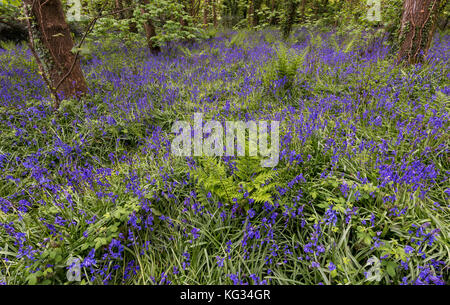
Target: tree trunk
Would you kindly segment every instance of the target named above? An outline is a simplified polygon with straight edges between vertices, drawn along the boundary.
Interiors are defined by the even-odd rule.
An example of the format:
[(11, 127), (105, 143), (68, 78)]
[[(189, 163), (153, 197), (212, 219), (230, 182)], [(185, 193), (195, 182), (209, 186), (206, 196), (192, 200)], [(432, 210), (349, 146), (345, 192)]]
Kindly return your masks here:
[(198, 16), (200, 5), (200, 0), (196, 1), (197, 0), (190, 0), (190, 15), (192, 18), (194, 22), (196, 21)]
[[(160, 48), (152, 39), (156, 34), (155, 28), (152, 22), (152, 20), (148, 19), (144, 22), (144, 28), (145, 30), (148, 47), (150, 50), (152, 54), (158, 54), (161, 50)], [(141, 0), (143, 4), (149, 4), (149, 0)], [(142, 7), (141, 10), (142, 14), (145, 14), (145, 11)]]
[(203, 23), (205, 27), (209, 24), (209, 10), (211, 3), (210, 5), (210, 0), (206, 0), (204, 4), (205, 5), (204, 10)]
[(212, 3), (213, 17), (213, 21), (214, 27), (217, 27), (217, 18), (216, 5), (216, 1), (218, 0), (211, 0), (213, 1)]
[(65, 98), (74, 97), (78, 97), (87, 92), (87, 86), (80, 64), (75, 55), (72, 51), (74, 44), (69, 28), (66, 22), (62, 4), (60, 0), (24, 0), (25, 5), (29, 6), (33, 19), (33, 31), (32, 35), (38, 37), (39, 45), (35, 46), (43, 55), (41, 59), (44, 63), (50, 79), (51, 85), (56, 92)]
[[(277, 5), (279, 3), (274, 0), (271, 0), (271, 6), (270, 4), (271, 12), (274, 13), (275, 13), (277, 11), (278, 8)], [(275, 25), (276, 23), (276, 18), (275, 14), (270, 18), (269, 24), (271, 25)]]
[(432, 41), (433, 35), (436, 29), (436, 22), (439, 12), (441, 4), (441, 0), (404, 0), (403, 5), (403, 12), (400, 31), (399, 42), (399, 46), (400, 46), (397, 59), (398, 62), (406, 62), (413, 64), (423, 61), (426, 57)]
[(443, 26), (442, 27), (443, 30), (447, 28), (448, 23), (450, 19), (450, 15), (448, 16), (447, 16), (446, 20)]
[(254, 27), (258, 26), (259, 22), (258, 12), (261, 7), (262, 3), (262, 0), (253, 0), (254, 4), (253, 19), (253, 27)]
[(119, 11), (118, 16), (118, 18), (122, 20), (123, 19), (125, 19), (125, 16), (123, 10), (122, 12), (123, 8), (122, 0), (115, 0), (115, 6), (117, 11)]
[(189, 3), (189, 13), (192, 18), (196, 17), (195, 16), (195, 0), (190, 0)]
[(302, 22), (304, 22), (306, 18), (305, 17), (306, 4), (306, 0), (302, 0), (301, 5), (301, 18)]
[(282, 31), (283, 35), (283, 38), (286, 40), (289, 36), (293, 25), (295, 20), (297, 7), (297, 1), (295, 0), (287, 0), (288, 2), (286, 8), (287, 9)]
[(249, 0), (248, 7), (247, 20), (249, 27), (253, 27), (254, 23), (254, 0)]

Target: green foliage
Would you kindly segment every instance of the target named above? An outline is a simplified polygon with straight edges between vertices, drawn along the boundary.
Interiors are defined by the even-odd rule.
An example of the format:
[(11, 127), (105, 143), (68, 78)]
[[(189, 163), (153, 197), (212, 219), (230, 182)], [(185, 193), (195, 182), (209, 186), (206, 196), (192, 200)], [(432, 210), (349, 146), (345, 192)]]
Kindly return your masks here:
[(181, 40), (189, 40), (199, 38), (206, 38), (206, 33), (198, 28), (193, 22), (192, 18), (188, 15), (184, 6), (181, 2), (172, 0), (166, 0), (162, 1), (151, 1), (147, 4), (135, 4), (132, 14), (130, 18), (121, 19), (114, 15), (101, 18), (96, 26), (93, 34), (97, 37), (111, 36), (115, 38), (120, 37), (126, 43), (131, 46), (142, 37), (140, 34), (131, 32), (130, 28), (134, 23), (141, 34), (144, 32), (144, 23), (150, 20), (155, 28), (156, 34), (152, 39), (156, 45), (164, 45), (170, 42), (175, 42)]
[(285, 6), (284, 13), (281, 19), (281, 30), (284, 40), (288, 39), (291, 32), (293, 26), (296, 20), (297, 12), (299, 1), (300, 0), (287, 0)]
[(297, 71), (302, 65), (305, 59), (307, 53), (306, 50), (299, 54), (295, 53), (294, 51), (289, 49), (283, 44), (279, 44), (276, 57), (272, 60), (267, 69), (264, 73), (263, 78), (263, 83), (267, 89), (275, 82), (273, 81), (278, 81), (282, 80), (282, 86), (281, 88), (282, 92), (291, 89), (294, 84), (297, 75)]
[[(162, 45), (165, 43), (174, 41), (197, 38), (200, 33), (199, 30), (192, 22), (191, 16), (188, 15), (182, 2), (171, 0), (163, 0), (161, 1), (152, 1), (148, 4), (139, 6), (134, 12), (134, 20), (139, 24), (143, 24), (146, 20), (150, 19), (156, 28), (156, 36), (152, 38), (158, 45)], [(142, 13), (141, 8), (145, 10), (144, 14)], [(182, 20), (184, 24), (181, 23)]]
[(241, 30), (231, 37), (229, 44), (231, 47), (238, 48), (245, 48), (245, 40), (246, 40), (248, 36), (248, 32), (245, 30)]
[(261, 7), (257, 10), (256, 9), (255, 13), (258, 17), (258, 24), (254, 29), (256, 30), (265, 28), (271, 25), (274, 20), (280, 20), (282, 17), (282, 12), (278, 10), (272, 10), (268, 5), (268, 3), (262, 3)]
[(395, 50), (398, 47), (399, 43), (398, 39), (400, 34), (401, 20), (403, 8), (403, 0), (382, 0), (382, 9), (381, 14), (384, 31), (389, 34), (388, 38)]
[[(4, 179), (0, 185), (0, 198), (17, 193), (25, 198), (38, 183), (14, 161), (35, 154), (46, 155), (50, 150), (60, 158), (38, 159), (55, 185), (63, 187), (57, 192), (42, 190), (33, 194), (37, 202), (29, 213), (0, 213), (0, 223), (15, 223), (16, 229), (26, 233), (28, 243), (43, 252), (37, 262), (18, 258), (17, 241), (2, 232), (0, 236), (0, 256), (4, 258), (0, 278), (9, 284), (66, 284), (66, 262), (69, 257), (86, 257), (92, 248), (97, 250), (97, 268), (104, 268), (113, 283), (154, 284), (149, 278), (164, 273), (176, 284), (231, 284), (225, 274), (252, 273), (270, 280), (275, 284), (342, 284), (401, 283), (403, 276), (413, 281), (418, 275), (418, 266), (431, 260), (448, 260), (449, 211), (445, 203), (446, 177), (439, 174), (448, 172), (449, 164), (445, 154), (446, 134), (424, 132), (419, 140), (408, 132), (400, 134), (404, 140), (395, 145), (393, 162), (407, 167), (420, 155), (436, 165), (436, 182), (429, 186), (429, 198), (420, 198), (419, 190), (411, 192), (408, 185), (379, 185), (379, 153), (368, 150), (359, 151), (358, 146), (371, 141), (375, 146), (388, 145), (383, 139), (399, 139), (401, 126), (409, 125), (419, 113), (428, 124), (447, 124), (449, 96), (437, 89), (449, 86), (444, 71), (445, 63), (421, 66), (420, 70), (403, 69), (393, 66), (390, 57), (380, 57), (377, 62), (364, 61), (358, 53), (364, 51), (368, 40), (359, 26), (340, 27), (331, 37), (309, 32), (310, 40), (305, 50), (299, 50), (297, 45), (305, 42), (308, 33), (303, 31), (284, 44), (268, 48), (259, 61), (245, 56), (237, 62), (225, 62), (220, 48), (243, 48), (246, 54), (258, 53), (257, 44), (278, 42), (278, 32), (259, 33), (244, 31), (234, 34), (229, 41), (205, 42), (193, 47), (180, 46), (178, 50), (192, 63), (199, 54), (207, 59), (193, 66), (164, 58), (154, 67), (148, 66), (148, 56), (137, 47), (143, 45), (142, 34), (129, 39), (129, 30), (130, 22), (114, 16), (99, 23), (96, 34), (102, 38), (100, 45), (92, 41), (82, 50), (84, 59), (96, 58), (102, 65), (85, 70), (93, 93), (80, 101), (64, 100), (57, 114), (48, 112), (44, 101), (28, 100), (23, 105), (0, 107), (0, 155), (7, 155), (5, 174), (20, 178), (19, 183)], [(212, 104), (218, 108), (209, 110), (220, 118), (225, 100), (230, 100), (230, 118), (256, 110), (263, 115), (279, 114), (286, 121), (298, 119), (298, 132), (288, 147), (301, 154), (302, 162), (288, 161), (285, 155), (275, 170), (261, 168), (259, 158), (237, 158), (231, 162), (213, 158), (197, 158), (195, 170), (188, 167), (185, 160), (172, 157), (164, 146), (156, 153), (153, 136), (166, 140), (172, 123), (190, 115), (198, 107), (210, 106), (198, 102), (201, 98), (213, 96), (220, 92)], [(25, 50), (10, 43), (1, 43), (0, 59), (11, 83), (20, 85), (14, 90), (23, 90), (23, 72), (32, 84), (37, 68)], [(441, 230), (434, 245), (421, 248), (427, 255), (426, 261), (404, 251), (411, 238), (411, 225), (429, 223), (428, 233), (435, 228)], [(90, 162), (97, 168), (111, 173), (105, 176), (93, 174), (89, 184), (72, 178), (73, 187), (68, 187), (68, 177), (58, 175), (52, 162), (72, 164)], [(298, 259), (318, 223), (324, 227), (316, 243), (324, 246), (319, 268), (311, 268), (311, 261)], [(108, 244), (120, 234), (127, 236), (130, 229), (140, 245), (127, 245), (122, 260), (103, 261), (100, 254), (108, 253)], [(129, 221), (132, 215), (147, 215), (139, 200), (151, 202), (154, 229), (134, 230)], [(192, 86), (185, 81), (204, 68), (233, 76), (226, 82), (208, 77)], [(263, 86), (252, 87), (252, 94), (242, 97), (235, 92), (250, 84), (246, 74), (250, 65), (257, 65), (257, 73), (251, 81), (263, 81)], [(322, 54), (327, 48), (344, 57), (351, 55), (352, 61), (336, 64)], [(242, 212), (258, 211), (252, 219), (236, 212), (235, 217), (219, 216), (236, 204)], [(247, 240), (247, 228), (256, 228), (265, 239), (270, 229), (270, 242), (262, 243), (262, 239)], [(387, 115), (381, 126), (374, 126), (364, 115), (377, 115), (381, 108)], [(124, 280), (123, 271), (131, 260), (139, 263), (139, 271)], [(56, 147), (55, 139), (74, 147), (83, 142), (81, 151), (62, 153), (63, 147)], [(405, 215), (389, 216), (394, 204), (409, 208)], [(364, 271), (379, 263), (380, 276), (365, 277)], [(289, 90), (296, 107), (277, 102)], [(154, 73), (167, 77), (164, 82), (152, 82), (142, 76)], [(336, 224), (322, 224), (329, 210), (336, 212)], [(286, 80), (275, 96), (265, 93), (281, 79)], [(141, 98), (148, 99), (155, 109), (134, 107)], [(385, 88), (385, 104), (380, 103), (373, 88)], [(129, 190), (131, 177), (141, 186), (138, 196)], [(178, 94), (171, 105), (167, 105), (167, 92), (175, 88)], [(102, 195), (102, 184), (117, 197), (114, 202)], [(161, 32), (165, 12), (152, 17)], [(190, 266), (183, 270), (182, 256), (187, 251), (191, 256)], [(315, 62), (308, 71), (300, 71), (308, 62), (308, 53), (313, 54)], [(75, 221), (73, 226), (56, 225), (57, 217)], [(142, 44), (129, 43), (130, 49), (117, 51), (123, 43), (134, 39)], [(335, 155), (329, 144), (330, 138), (341, 144)], [(193, 227), (200, 229), (200, 236), (195, 240), (189, 233)], [(56, 237), (41, 219), (59, 229)], [(292, 208), (302, 210), (295, 218), (287, 217)], [(137, 76), (141, 76), (139, 86), (127, 87)], [(290, 182), (301, 173), (305, 179), (295, 185)], [(344, 184), (349, 186), (349, 196), (344, 196), (340, 188)], [(262, 211), (265, 201), (274, 209), (270, 212)], [(348, 110), (342, 101), (351, 101), (355, 108)], [(357, 207), (359, 212), (348, 219), (348, 212)], [(281, 250), (272, 257), (274, 241)], [(218, 266), (217, 257), (226, 258), (223, 267)], [(407, 261), (411, 269), (402, 270), (401, 262)], [(28, 270), (47, 265), (53, 265), (32, 273)], [(308, 5), (307, 14), (313, 19), (314, 10)], [(213, 37), (215, 30), (209, 28), (205, 37)], [(326, 266), (333, 261), (337, 268), (329, 271)], [(395, 100), (394, 110), (387, 110), (388, 103)], [(192, 93), (194, 85), (199, 93), (195, 100)], [(276, 215), (273, 223), (267, 221), (268, 215)], [(108, 76), (121, 84), (115, 88)], [(180, 28), (171, 23), (168, 32)], [(395, 195), (396, 202), (382, 200)], [(271, 257), (273, 264), (266, 265), (266, 257)], [(30, 85), (27, 90), (43, 90)], [(171, 277), (176, 267), (180, 275)], [(287, 136), (288, 130), (282, 130), (281, 136)], [(379, 238), (379, 247), (375, 247), (375, 238)], [(94, 215), (99, 221), (88, 222)], [(141, 245), (149, 243), (148, 252)], [(197, 208), (211, 213), (198, 213)], [(125, 268), (111, 269), (116, 264)], [(377, 216), (371, 225), (371, 215)]]
[(248, 209), (250, 199), (257, 204), (262, 204), (266, 202), (273, 204), (273, 200), (272, 195), (278, 184), (274, 180), (276, 177), (276, 171), (261, 167), (260, 159), (256, 157), (240, 157), (235, 160), (235, 170), (231, 173), (223, 161), (208, 157), (202, 157), (199, 161), (196, 168), (192, 173), (195, 180), (196, 178), (196, 187), (204, 203), (208, 201), (207, 195), (209, 193), (216, 199), (223, 203), (231, 206), (236, 203), (243, 209)]
[(21, 1), (19, 0), (1, 0), (0, 3), (0, 9), (4, 9), (8, 7), (18, 7), (21, 3)]
[(2, 19), (11, 21), (19, 17), (20, 11), (20, 1), (18, 0), (0, 0), (0, 15)]

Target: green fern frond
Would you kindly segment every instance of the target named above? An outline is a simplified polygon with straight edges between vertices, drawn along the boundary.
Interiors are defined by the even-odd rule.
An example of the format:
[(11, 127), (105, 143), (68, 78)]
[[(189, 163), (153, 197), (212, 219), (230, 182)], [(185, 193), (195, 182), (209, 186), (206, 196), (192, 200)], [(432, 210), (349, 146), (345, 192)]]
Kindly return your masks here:
[(223, 203), (231, 204), (234, 198), (241, 204), (245, 204), (244, 200), (244, 192), (248, 192), (248, 198), (253, 199), (255, 203), (260, 203), (268, 202), (273, 204), (272, 194), (278, 185), (274, 180), (277, 174), (275, 171), (261, 167), (260, 162), (261, 160), (257, 157), (244, 157), (236, 159), (236, 171), (232, 174), (228, 172), (225, 164), (221, 159), (217, 159), (210, 157), (203, 157), (199, 159), (197, 169), (193, 171), (192, 175), (196, 181), (196, 186), (198, 193), (203, 194), (197, 198), (205, 203), (207, 202), (206, 194), (210, 193)]

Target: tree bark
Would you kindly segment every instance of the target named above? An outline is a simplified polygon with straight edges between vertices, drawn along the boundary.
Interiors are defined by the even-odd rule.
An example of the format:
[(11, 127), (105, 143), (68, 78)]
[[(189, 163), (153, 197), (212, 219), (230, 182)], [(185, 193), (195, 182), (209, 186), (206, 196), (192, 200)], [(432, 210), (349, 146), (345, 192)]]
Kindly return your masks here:
[(125, 19), (125, 16), (123, 10), (122, 12), (123, 8), (122, 0), (115, 0), (115, 4), (116, 10), (118, 10), (119, 11), (118, 16), (118, 18), (122, 20), (123, 19)]
[[(271, 0), (271, 6), (270, 4), (271, 12), (274, 13), (276, 12), (278, 8), (278, 2), (274, 1), (276, 0)], [(276, 23), (276, 18), (275, 14), (270, 18), (269, 24), (271, 25), (275, 25)]]
[(190, 0), (190, 7), (189, 12), (190, 10), (190, 16), (192, 17), (193, 21), (196, 21), (199, 13), (200, 4), (201, 4), (200, 0), (196, 1), (197, 0)]
[[(155, 36), (156, 36), (156, 31), (154, 26), (152, 22), (152, 20), (148, 19), (144, 22), (144, 28), (145, 30), (148, 47), (150, 49), (151, 53), (156, 55), (157, 54), (161, 51), (160, 47), (151, 39)], [(149, 0), (141, 0), (143, 4), (149, 4)], [(145, 10), (141, 7), (141, 11), (144, 15), (145, 14)]]
[(283, 38), (286, 40), (289, 36), (293, 25), (295, 20), (297, 7), (297, 0), (286, 0), (288, 1), (286, 9), (287, 9), (286, 16), (284, 22), (282, 31), (283, 35)]
[(204, 11), (203, 22), (204, 26), (207, 26), (209, 23), (209, 13), (210, 15), (209, 10), (211, 5), (210, 1), (212, 0), (206, 0), (204, 4), (205, 4)]
[(60, 0), (24, 0), (25, 5), (29, 6), (33, 19), (33, 35), (40, 44), (37, 46), (43, 55), (41, 59), (45, 65), (53, 88), (65, 98), (74, 97), (78, 97), (87, 92), (87, 86), (80, 64), (75, 55), (72, 51), (74, 44), (69, 28), (66, 22), (62, 4)]
[(247, 20), (249, 27), (253, 27), (254, 25), (254, 0), (249, 0), (248, 7)]
[(259, 25), (259, 21), (258, 12), (261, 7), (262, 3), (262, 0), (253, 0), (253, 7), (254, 5), (253, 12), (253, 27), (255, 27)]
[(218, 0), (211, 0), (213, 1), (212, 3), (213, 17), (213, 21), (214, 27), (217, 27), (217, 19), (216, 4), (217, 4), (216, 1)]
[(195, 16), (195, 0), (189, 0), (189, 13), (192, 18), (196, 17)]
[(301, 3), (301, 20), (304, 21), (305, 21), (305, 16), (306, 4), (306, 0), (302, 0)]
[(397, 60), (399, 62), (407, 62), (410, 64), (421, 62), (426, 58), (436, 27), (436, 21), (440, 10), (441, 4), (441, 0), (404, 0), (403, 5), (403, 12), (401, 22), (399, 41), (399, 50)]

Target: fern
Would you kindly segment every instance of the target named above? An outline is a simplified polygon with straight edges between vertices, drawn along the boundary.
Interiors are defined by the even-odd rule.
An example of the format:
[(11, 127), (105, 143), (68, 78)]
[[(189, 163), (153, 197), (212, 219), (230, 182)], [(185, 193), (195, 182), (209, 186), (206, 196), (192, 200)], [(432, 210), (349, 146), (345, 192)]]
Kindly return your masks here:
[(276, 81), (283, 79), (285, 80), (282, 90), (287, 90), (291, 88), (294, 84), (297, 73), (297, 71), (304, 61), (308, 50), (305, 50), (299, 54), (294, 53), (289, 51), (284, 45), (280, 44), (277, 54), (276, 58), (270, 64), (268, 69), (263, 77), (264, 86), (268, 87)]
[(178, 47), (181, 52), (182, 52), (185, 57), (189, 59), (190, 58), (192, 58), (192, 52), (189, 50), (190, 49), (181, 45)]
[(260, 166), (260, 159), (256, 157), (244, 157), (236, 159), (236, 170), (232, 174), (221, 159), (215, 159), (211, 157), (203, 157), (199, 159), (197, 168), (193, 170), (192, 175), (196, 181), (196, 186), (199, 197), (205, 204), (207, 200), (206, 194), (210, 193), (217, 198), (220, 202), (231, 205), (234, 201), (238, 203), (240, 207), (246, 210), (249, 208), (249, 198), (255, 203), (262, 204), (266, 202), (273, 204), (273, 200), (272, 195), (278, 185), (274, 180), (276, 177), (276, 172), (270, 169), (264, 168)]
[(355, 32), (357, 33), (353, 33), (352, 38), (343, 49), (343, 52), (346, 53), (347, 53), (353, 50), (355, 46), (357, 41), (360, 39), (361, 39), (361, 32), (357, 31)]
[(248, 35), (247, 31), (241, 30), (243, 31), (239, 31), (237, 34), (233, 35), (229, 43), (229, 46), (234, 48), (238, 48), (241, 47), (245, 49), (245, 41), (248, 36)]

